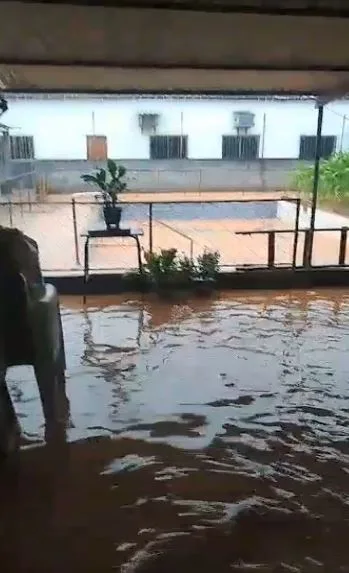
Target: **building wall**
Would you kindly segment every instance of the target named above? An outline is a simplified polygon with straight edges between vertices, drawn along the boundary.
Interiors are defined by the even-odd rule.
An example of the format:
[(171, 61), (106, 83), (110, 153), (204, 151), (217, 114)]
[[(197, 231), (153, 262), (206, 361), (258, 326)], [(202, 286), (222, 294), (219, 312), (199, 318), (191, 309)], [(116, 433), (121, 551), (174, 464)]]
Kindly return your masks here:
[[(160, 113), (160, 121), (157, 133), (167, 135), (188, 135), (188, 159), (220, 159), (222, 151), (222, 135), (234, 134), (233, 123), (233, 111), (247, 111), (255, 112), (255, 125), (249, 133), (261, 135), (260, 156), (269, 159), (298, 159), (300, 135), (316, 135), (317, 112), (313, 101), (307, 100), (300, 101), (201, 99), (159, 99), (65, 98), (25, 99), (12, 96), (9, 100), (9, 110), (6, 114), (6, 123), (12, 127), (12, 135), (30, 135), (34, 137), (36, 159), (46, 160), (86, 160), (86, 134), (107, 135), (109, 157), (133, 160), (149, 159), (149, 137), (141, 133), (138, 123), (138, 113)], [(333, 102), (325, 108), (323, 134), (337, 136), (337, 149), (342, 138), (343, 116), (349, 113), (349, 101)], [(343, 135), (343, 149), (349, 149), (349, 120)]]

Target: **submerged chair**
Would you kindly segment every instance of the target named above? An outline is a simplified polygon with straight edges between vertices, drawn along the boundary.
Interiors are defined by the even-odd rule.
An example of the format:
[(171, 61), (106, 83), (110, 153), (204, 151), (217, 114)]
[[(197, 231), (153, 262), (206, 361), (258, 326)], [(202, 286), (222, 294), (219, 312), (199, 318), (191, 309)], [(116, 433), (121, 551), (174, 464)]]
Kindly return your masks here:
[(15, 412), (6, 385), (6, 371), (9, 366), (28, 364), (33, 366), (39, 390), (44, 415), (47, 428), (66, 417), (68, 403), (65, 393), (65, 370), (66, 366), (63, 333), (58, 296), (55, 288), (51, 285), (43, 282), (39, 261), (37, 243), (19, 231), (0, 227), (0, 452), (5, 453), (12, 449), (13, 437), (18, 428)]

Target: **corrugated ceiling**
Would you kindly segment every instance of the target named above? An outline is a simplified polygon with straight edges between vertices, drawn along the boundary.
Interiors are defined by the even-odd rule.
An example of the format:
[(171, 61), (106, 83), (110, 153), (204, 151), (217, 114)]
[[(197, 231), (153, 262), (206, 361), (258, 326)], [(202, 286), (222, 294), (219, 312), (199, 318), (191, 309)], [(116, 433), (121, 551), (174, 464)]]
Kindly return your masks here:
[[(92, 6), (125, 6), (152, 7), (156, 6), (188, 8), (199, 10), (203, 9), (212, 11), (221, 9), (238, 12), (254, 12), (295, 14), (326, 15), (332, 15), (349, 14), (349, 8), (347, 0), (54, 0), (38, 0), (38, 3), (49, 4), (49, 3)], [(34, 0), (20, 0), (24, 3), (32, 3)]]
[[(349, 48), (348, 19), (334, 15), (349, 13), (349, 4), (341, 0), (294, 0), (279, 2), (275, 0), (215, 0), (209, 3), (214, 12), (196, 11), (186, 0), (136, 0), (145, 8), (89, 6), (24, 2), (1, 2), (0, 34), (0, 88), (7, 91), (129, 92), (176, 92), (227, 93), (231, 92), (266, 93), (329, 93), (339, 97), (349, 91)], [(256, 10), (260, 13), (218, 12), (225, 7), (231, 9)], [(172, 9), (156, 9), (157, 2), (170, 5)], [(195, 7), (204, 6), (204, 0), (197, 0)], [(186, 9), (173, 9), (182, 2)], [(131, 0), (124, 0), (123, 4), (134, 5)], [(294, 15), (283, 15), (287, 8)], [(262, 14), (262, 10), (279, 13)], [(333, 17), (323, 17), (324, 11)]]

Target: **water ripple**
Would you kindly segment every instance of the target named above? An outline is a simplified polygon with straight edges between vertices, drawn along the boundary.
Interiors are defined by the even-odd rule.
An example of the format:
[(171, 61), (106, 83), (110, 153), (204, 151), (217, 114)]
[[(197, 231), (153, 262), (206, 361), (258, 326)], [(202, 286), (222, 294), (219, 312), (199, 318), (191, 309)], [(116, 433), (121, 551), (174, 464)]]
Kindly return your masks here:
[[(71, 405), (71, 420), (61, 441), (45, 444), (40, 400), (31, 370), (24, 368), (10, 372), (9, 387), (23, 430), (21, 464), (0, 489), (2, 512), (0, 523), (0, 549), (7, 560), (5, 569), (12, 572), (37, 571), (150, 573), (260, 571), (311, 573), (321, 570), (333, 573), (348, 571), (347, 542), (349, 531), (349, 404), (349, 294), (339, 291), (272, 293), (236, 293), (173, 304), (150, 297), (128, 300), (119, 296), (91, 300), (89, 307), (82, 308), (80, 299), (63, 299), (63, 316), (68, 364), (67, 389)], [(26, 556), (18, 562), (18, 553)]]

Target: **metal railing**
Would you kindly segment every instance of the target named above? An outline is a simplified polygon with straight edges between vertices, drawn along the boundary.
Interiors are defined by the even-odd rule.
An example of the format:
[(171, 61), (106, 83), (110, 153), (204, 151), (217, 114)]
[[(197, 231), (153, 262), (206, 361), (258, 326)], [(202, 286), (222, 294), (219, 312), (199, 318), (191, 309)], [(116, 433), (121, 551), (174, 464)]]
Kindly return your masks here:
[[(233, 241), (234, 237), (259, 235), (267, 237), (265, 258), (259, 257), (255, 264), (244, 262), (238, 265), (234, 260), (228, 260), (221, 266), (239, 268), (261, 267), (268, 268), (286, 267), (291, 268), (307, 266), (309, 245), (311, 244), (310, 229), (299, 228), (300, 199), (296, 197), (281, 197), (258, 199), (254, 195), (251, 199), (231, 197), (231, 199), (203, 200), (202, 198), (178, 201), (171, 200), (171, 194), (166, 201), (126, 201), (121, 203), (122, 207), (133, 206), (142, 207), (139, 220), (146, 230), (142, 246), (151, 252), (157, 248), (161, 248), (161, 233), (158, 226), (185, 239), (189, 244), (188, 252), (191, 259), (194, 255), (194, 245), (197, 245), (197, 251), (204, 249), (196, 237), (199, 217), (197, 206), (203, 206), (201, 222), (204, 229), (203, 233), (208, 233), (214, 243), (216, 233), (224, 232), (224, 246), (229, 257), (229, 237)], [(70, 201), (49, 201), (45, 202), (21, 201), (8, 201), (0, 203), (0, 224), (17, 227), (37, 240), (41, 251), (47, 251), (47, 263), (43, 264), (43, 270), (77, 271), (81, 268), (82, 254), (81, 234), (96, 224), (89, 219), (91, 212), (96, 213), (96, 207), (100, 209), (102, 205), (93, 201), (79, 200), (73, 197)], [(294, 228), (280, 229), (271, 228), (243, 230), (235, 230), (230, 218), (225, 219), (228, 223), (226, 228), (223, 221), (217, 231), (217, 219), (205, 219), (207, 205), (226, 204), (228, 209), (238, 203), (274, 203), (280, 200), (292, 202), (296, 205)], [(339, 245), (332, 244), (333, 263), (320, 266), (349, 266), (346, 262), (348, 227), (315, 228), (314, 237), (321, 233), (332, 233), (339, 234)], [(161, 219), (160, 208), (166, 207), (172, 211), (185, 206), (196, 206), (196, 210), (190, 211), (189, 216), (182, 225)], [(276, 240), (279, 235), (290, 236), (291, 240), (287, 245), (293, 252), (284, 264), (276, 258)], [(67, 263), (52, 270), (50, 256), (57, 252), (67, 255), (65, 260), (73, 261), (74, 268)], [(40, 214), (45, 218), (39, 240), (37, 230), (40, 225)], [(304, 239), (303, 253), (299, 252), (300, 238)], [(215, 250), (219, 250), (223, 243), (218, 240)], [(232, 246), (232, 259), (235, 254)], [(167, 243), (172, 241), (166, 236)], [(210, 222), (215, 222), (211, 227)], [(246, 251), (250, 248), (247, 244)]]
[[(190, 255), (189, 257), (191, 261), (193, 261), (194, 255), (194, 241), (191, 237), (184, 233), (178, 230), (172, 226), (167, 224), (162, 221), (158, 220), (156, 220), (157, 223), (163, 226), (178, 235), (188, 240), (190, 245)], [(152, 252), (152, 249), (150, 249), (150, 252)]]
[[(331, 267), (334, 266), (349, 267), (349, 263), (346, 263), (347, 247), (347, 239), (349, 227), (328, 227), (324, 228), (317, 228), (313, 231), (309, 229), (286, 229), (274, 230), (240, 231), (235, 234), (243, 236), (262, 235), (267, 236), (267, 254), (265, 266), (272, 270), (278, 266), (275, 262), (276, 236), (279, 234), (294, 234), (292, 268), (297, 267), (297, 247), (300, 234), (304, 234), (304, 245), (302, 257), (302, 264), (301, 266), (305, 268), (311, 266)], [(319, 233), (330, 233), (340, 233), (338, 251), (338, 261), (333, 264), (314, 265), (308, 262), (312, 260), (312, 252), (310, 252), (313, 238)], [(259, 264), (251, 266), (264, 266)]]

